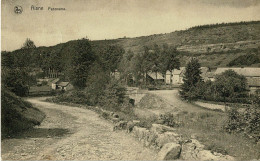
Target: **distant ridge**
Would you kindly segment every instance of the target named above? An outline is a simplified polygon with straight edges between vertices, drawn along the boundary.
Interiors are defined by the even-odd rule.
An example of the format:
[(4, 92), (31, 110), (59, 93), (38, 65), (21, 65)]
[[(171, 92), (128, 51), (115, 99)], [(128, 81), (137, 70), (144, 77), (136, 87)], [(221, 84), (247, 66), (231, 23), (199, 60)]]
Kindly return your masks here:
[[(260, 21), (251, 21), (249, 22), (237, 22), (229, 23), (213, 24), (197, 26), (192, 27), (186, 30), (179, 31), (175, 31), (170, 33), (161, 34), (157, 34), (132, 38), (122, 38), (106, 40), (99, 40), (91, 41), (91, 44), (94, 51), (101, 50), (107, 46), (112, 45), (118, 45), (123, 47), (126, 51), (130, 50), (137, 54), (143, 51), (143, 47), (146, 46), (150, 47), (157, 43), (160, 47), (164, 44), (168, 44), (170, 46), (175, 46), (179, 49), (181, 49), (181, 65), (185, 65), (187, 58), (197, 56), (203, 66), (210, 66), (214, 67), (225, 66), (231, 61), (243, 55), (251, 54), (260, 55), (258, 48), (260, 48)], [(48, 53), (52, 53), (52, 51), (59, 51), (64, 58), (68, 55), (72, 54), (70, 49), (74, 48), (76, 42), (82, 40), (73, 40), (68, 42), (55, 45), (56, 46), (44, 47), (38, 47), (32, 51), (35, 54)], [(252, 66), (257, 66), (260, 64), (252, 64)], [(17, 51), (12, 52), (19, 52), (19, 50), (15, 50)]]

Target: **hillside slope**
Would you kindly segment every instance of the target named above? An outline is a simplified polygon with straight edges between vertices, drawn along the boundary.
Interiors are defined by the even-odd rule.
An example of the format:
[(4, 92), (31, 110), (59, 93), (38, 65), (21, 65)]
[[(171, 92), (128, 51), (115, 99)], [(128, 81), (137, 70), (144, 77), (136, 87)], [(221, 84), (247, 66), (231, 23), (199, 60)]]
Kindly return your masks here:
[[(167, 44), (171, 46), (176, 46), (178, 51), (181, 53), (181, 66), (185, 65), (188, 57), (198, 57), (203, 66), (215, 67), (226, 66), (233, 60), (243, 55), (252, 54), (260, 55), (260, 21), (254, 21), (250, 22), (244, 22), (212, 25), (208, 25), (193, 27), (187, 30), (177, 31), (171, 33), (161, 34), (131, 38), (123, 38), (108, 40), (100, 40), (90, 41), (94, 51), (102, 50), (109, 45), (121, 45), (126, 51), (130, 50), (137, 54), (143, 51), (143, 46), (153, 46), (155, 43), (159, 45)], [(28, 60), (32, 59), (33, 55), (43, 55), (47, 53), (50, 55), (54, 52), (59, 52), (64, 61), (68, 61), (69, 57), (73, 54), (73, 50), (77, 41), (82, 41), (80, 40), (75, 40), (49, 47), (39, 47), (35, 49), (27, 51), (31, 54), (26, 54)], [(38, 60), (39, 56), (29, 62), (32, 64)], [(18, 50), (11, 52), (14, 53), (21, 53), (24, 51)], [(258, 63), (252, 64), (252, 66), (260, 66), (260, 62)], [(22, 58), (25, 55), (20, 54)]]
[(45, 117), (45, 114), (36, 108), (35, 108), (28, 102), (24, 101), (20, 98), (9, 91), (5, 89), (2, 89), (1, 104), (1, 134), (3, 138), (11, 135), (23, 130), (25, 130), (32, 127), (36, 125), (39, 125)]

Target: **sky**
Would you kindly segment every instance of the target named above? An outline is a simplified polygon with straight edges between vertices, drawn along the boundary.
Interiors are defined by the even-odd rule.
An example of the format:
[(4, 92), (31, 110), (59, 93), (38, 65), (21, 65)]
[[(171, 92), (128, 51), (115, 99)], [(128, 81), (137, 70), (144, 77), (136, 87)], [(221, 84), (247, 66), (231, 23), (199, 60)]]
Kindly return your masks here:
[[(183, 30), (196, 25), (210, 24), (226, 22), (236, 22), (243, 21), (260, 20), (260, 0), (1, 0), (1, 50), (11, 51), (20, 48), (27, 38), (33, 40), (36, 46), (50, 46), (76, 39), (87, 37), (91, 40), (96, 40), (111, 39), (123, 37), (133, 37), (172, 32), (178, 30)], [(14, 13), (14, 7), (18, 5), (23, 8), (23, 12), (19, 14)], [(48, 10), (48, 7), (55, 8), (65, 8), (65, 10), (53, 11)], [(34, 6), (43, 7), (43, 10), (31, 10), (32, 5)]]

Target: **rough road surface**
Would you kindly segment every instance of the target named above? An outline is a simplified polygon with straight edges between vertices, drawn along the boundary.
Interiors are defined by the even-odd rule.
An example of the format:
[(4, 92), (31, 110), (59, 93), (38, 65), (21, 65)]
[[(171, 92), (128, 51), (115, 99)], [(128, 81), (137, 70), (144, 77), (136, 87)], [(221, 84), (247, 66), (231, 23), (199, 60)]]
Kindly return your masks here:
[(40, 126), (19, 135), (13, 138), (2, 140), (2, 159), (5, 160), (156, 160), (156, 152), (141, 145), (141, 143), (129, 135), (122, 131), (112, 131), (113, 124), (99, 117), (95, 112), (85, 109), (74, 107), (54, 104), (41, 101), (39, 98), (30, 98), (28, 100), (41, 110), (46, 113), (46, 117)]
[(206, 110), (190, 103), (186, 102), (180, 98), (178, 89), (173, 89), (175, 90), (162, 90), (148, 91), (151, 93), (156, 95), (160, 97), (167, 103), (171, 105), (170, 108), (164, 110), (167, 112), (173, 112), (177, 110), (174, 108), (177, 108), (180, 110), (183, 110), (191, 112), (195, 112), (204, 111)]

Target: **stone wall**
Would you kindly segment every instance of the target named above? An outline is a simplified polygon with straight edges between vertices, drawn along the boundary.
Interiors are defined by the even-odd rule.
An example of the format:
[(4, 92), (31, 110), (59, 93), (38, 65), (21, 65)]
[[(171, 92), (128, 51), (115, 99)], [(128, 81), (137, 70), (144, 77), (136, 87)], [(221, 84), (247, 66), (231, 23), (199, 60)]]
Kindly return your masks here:
[(234, 160), (234, 158), (230, 156), (221, 154), (216, 152), (212, 153), (211, 151), (207, 150), (204, 149), (204, 145), (199, 142), (198, 140), (194, 139), (185, 140), (178, 134), (177, 134), (175, 129), (164, 125), (157, 124), (153, 124), (151, 128), (152, 129), (148, 129), (136, 126), (133, 127), (132, 134), (135, 137), (144, 144), (144, 146), (157, 149), (159, 151), (157, 160), (173, 160), (177, 159), (186, 160)]

